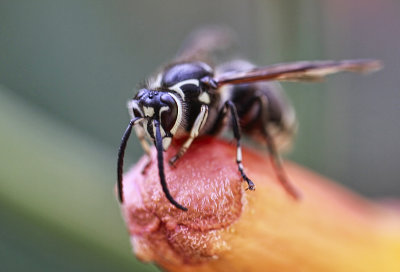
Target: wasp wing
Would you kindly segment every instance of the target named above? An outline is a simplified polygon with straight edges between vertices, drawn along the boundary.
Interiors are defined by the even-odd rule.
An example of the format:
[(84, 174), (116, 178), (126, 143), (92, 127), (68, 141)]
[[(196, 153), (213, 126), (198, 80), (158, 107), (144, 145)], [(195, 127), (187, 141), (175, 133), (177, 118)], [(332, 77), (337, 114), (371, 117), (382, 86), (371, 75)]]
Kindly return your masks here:
[(365, 59), (361, 59), (359, 60), (325, 61), (303, 61), (277, 64), (269, 66), (254, 68), (247, 71), (237, 72), (228, 72), (215, 77), (215, 81), (218, 87), (225, 84), (236, 84), (249, 83), (259, 81), (318, 81), (330, 74), (341, 72), (352, 72), (367, 73), (382, 69), (381, 61)]
[(195, 31), (185, 39), (182, 46), (175, 57), (175, 61), (191, 61), (196, 60), (200, 61), (213, 62), (217, 54), (224, 52), (233, 47), (236, 43), (236, 37), (234, 32), (230, 28), (219, 26), (210, 26), (201, 28)]

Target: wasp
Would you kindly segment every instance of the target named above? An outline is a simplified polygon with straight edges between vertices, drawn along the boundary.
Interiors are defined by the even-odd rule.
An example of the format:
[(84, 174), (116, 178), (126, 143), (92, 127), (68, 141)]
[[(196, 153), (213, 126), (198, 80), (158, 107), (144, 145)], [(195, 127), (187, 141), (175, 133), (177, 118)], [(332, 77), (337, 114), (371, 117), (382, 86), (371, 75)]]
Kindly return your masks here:
[(168, 161), (172, 166), (183, 156), (196, 138), (202, 135), (218, 136), (225, 127), (230, 128), (236, 141), (236, 162), (238, 171), (250, 190), (255, 190), (255, 185), (246, 174), (242, 161), (241, 140), (242, 134), (248, 135), (256, 141), (266, 146), (278, 180), (288, 194), (298, 200), (299, 194), (296, 188), (290, 183), (282, 165), (280, 155), (280, 142), (289, 142), (296, 129), (297, 124), (292, 106), (287, 102), (278, 81), (318, 81), (330, 74), (341, 72), (371, 72), (382, 67), (379, 61), (366, 59), (333, 61), (305, 61), (277, 64), (269, 66), (257, 67), (245, 60), (236, 60), (215, 66), (205, 57), (214, 45), (209, 37), (199, 36), (191, 40), (191, 46), (183, 50), (172, 64), (167, 65), (157, 74), (149, 79), (147, 83), (127, 104), (131, 119), (120, 143), (117, 168), (119, 201), (123, 203), (124, 199), (122, 185), (123, 163), (126, 146), (133, 127), (146, 154), (150, 157), (149, 139), (156, 146), (160, 182), (166, 198), (177, 208), (187, 212), (187, 208), (178, 203), (169, 192), (164, 171), (164, 152), (168, 149), (174, 139), (184, 139), (183, 143), (178, 152)]

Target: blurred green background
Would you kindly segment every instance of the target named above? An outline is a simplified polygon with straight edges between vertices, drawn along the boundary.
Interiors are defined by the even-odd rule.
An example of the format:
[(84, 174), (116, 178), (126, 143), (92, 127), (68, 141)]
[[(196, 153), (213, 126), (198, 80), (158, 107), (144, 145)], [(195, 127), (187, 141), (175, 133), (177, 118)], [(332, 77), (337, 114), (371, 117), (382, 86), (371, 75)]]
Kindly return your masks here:
[[(285, 83), (284, 86), (298, 113), (300, 128), (294, 150), (288, 157), (316, 171), (333, 178), (369, 197), (399, 196), (400, 118), (400, 2), (391, 0), (276, 1), (176, 1), (35, 0), (0, 0), (0, 262), (2, 271), (155, 271), (156, 266), (140, 264), (132, 255), (128, 238), (113, 190), (116, 178), (116, 154), (120, 139), (129, 119), (125, 106), (126, 100), (132, 96), (136, 85), (173, 56), (187, 34), (202, 25), (219, 24), (232, 27), (238, 34), (241, 54), (261, 65), (297, 60), (360, 58), (375, 58), (383, 60), (386, 69), (370, 76), (342, 74), (328, 78), (323, 84)], [(127, 165), (136, 161), (143, 152), (133, 137), (127, 155)]]

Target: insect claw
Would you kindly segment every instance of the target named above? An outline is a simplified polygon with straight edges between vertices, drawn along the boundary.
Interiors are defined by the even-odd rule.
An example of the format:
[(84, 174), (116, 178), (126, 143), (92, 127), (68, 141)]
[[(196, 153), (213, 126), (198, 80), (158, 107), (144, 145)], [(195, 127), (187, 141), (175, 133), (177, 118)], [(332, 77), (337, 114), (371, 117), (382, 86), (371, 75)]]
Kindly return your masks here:
[(250, 186), (246, 188), (245, 191), (251, 190), (249, 191), (255, 191), (255, 186)]
[(255, 185), (250, 179), (246, 179), (247, 184), (248, 182), (248, 186), (245, 190), (247, 191), (248, 190), (254, 191), (255, 189)]
[(255, 189), (255, 185), (244, 173), (240, 173), (242, 174), (242, 178), (247, 182), (248, 186), (245, 190), (247, 191), (248, 190), (254, 191)]

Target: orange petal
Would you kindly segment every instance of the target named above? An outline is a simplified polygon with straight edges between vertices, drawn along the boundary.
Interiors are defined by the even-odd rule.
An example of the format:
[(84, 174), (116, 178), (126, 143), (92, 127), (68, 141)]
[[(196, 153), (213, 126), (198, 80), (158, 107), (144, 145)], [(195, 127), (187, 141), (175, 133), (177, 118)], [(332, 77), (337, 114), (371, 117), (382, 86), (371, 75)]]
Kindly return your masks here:
[(187, 213), (176, 208), (165, 198), (159, 181), (155, 150), (152, 154), (153, 162), (144, 176), (141, 172), (146, 162), (144, 158), (124, 176), (124, 189), (125, 203), (121, 206), (130, 234), (136, 256), (144, 261), (153, 261), (165, 269), (174, 271), (275, 271), (400, 271), (400, 213), (372, 203), (293, 163), (285, 163), (285, 168), (290, 179), (303, 195), (300, 201), (293, 200), (280, 186), (266, 153), (260, 153), (243, 149), (243, 163), (247, 174), (256, 184), (256, 191), (245, 191), (246, 184), (242, 181), (235, 162), (236, 147), (216, 138), (202, 138), (196, 140), (174, 169), (166, 161), (177, 152), (177, 147), (171, 147), (166, 154), (165, 171), (170, 192), (179, 203), (188, 208)]

